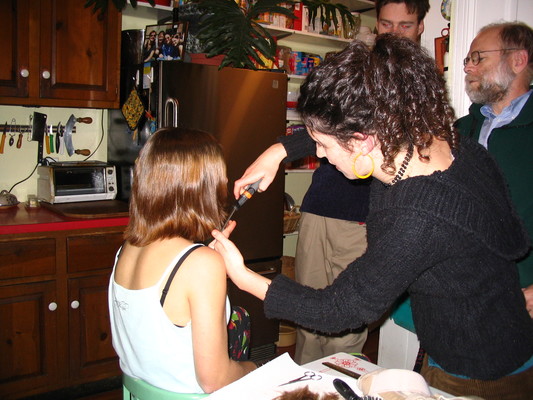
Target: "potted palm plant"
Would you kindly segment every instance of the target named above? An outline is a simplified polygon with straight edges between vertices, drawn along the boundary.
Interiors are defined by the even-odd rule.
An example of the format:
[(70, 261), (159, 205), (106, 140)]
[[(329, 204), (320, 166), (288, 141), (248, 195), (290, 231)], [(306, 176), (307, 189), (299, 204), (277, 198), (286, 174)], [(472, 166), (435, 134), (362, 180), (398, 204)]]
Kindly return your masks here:
[[(260, 14), (266, 12), (282, 14), (290, 18), (296, 18), (289, 9), (281, 4), (294, 4), (294, 1), (272, 0), (242, 0), (238, 3), (233, 0), (198, 0), (198, 7), (206, 14), (200, 25), (199, 38), (203, 44), (207, 57), (211, 57), (224, 54), (224, 58), (220, 67), (229, 66), (254, 69), (265, 66), (265, 60), (274, 60), (276, 53), (276, 42), (267, 29), (260, 25), (257, 20)], [(342, 25), (345, 29), (349, 26), (353, 27), (355, 23), (354, 19), (347, 7), (341, 4), (332, 3), (328, 0), (301, 0), (302, 4), (308, 7), (310, 23), (314, 23), (315, 17), (320, 16), (320, 24), (338, 27)]]

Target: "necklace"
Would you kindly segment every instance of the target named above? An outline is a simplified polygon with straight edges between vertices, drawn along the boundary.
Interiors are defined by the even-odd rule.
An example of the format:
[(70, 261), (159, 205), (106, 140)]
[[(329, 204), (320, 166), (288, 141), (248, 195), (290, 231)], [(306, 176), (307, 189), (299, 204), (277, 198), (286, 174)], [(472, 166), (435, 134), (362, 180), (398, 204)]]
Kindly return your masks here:
[(402, 179), (406, 169), (412, 157), (413, 153), (413, 148), (414, 147), (410, 146), (402, 163), (398, 172), (391, 182), (389, 183), (384, 184), (389, 187), (393, 185)]

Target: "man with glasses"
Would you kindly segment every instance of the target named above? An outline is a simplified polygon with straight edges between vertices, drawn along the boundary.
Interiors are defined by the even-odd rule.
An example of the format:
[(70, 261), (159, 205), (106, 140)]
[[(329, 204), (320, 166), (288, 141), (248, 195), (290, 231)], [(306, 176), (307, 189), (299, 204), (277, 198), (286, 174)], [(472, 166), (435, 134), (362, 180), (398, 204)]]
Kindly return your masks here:
[[(524, 222), (529, 235), (533, 238), (533, 102), (531, 82), (533, 78), (533, 30), (528, 26), (518, 21), (492, 24), (482, 28), (471, 44), (468, 54), (464, 61), (466, 91), (472, 103), (468, 115), (458, 120), (457, 125), (462, 134), (472, 137), (485, 147), (496, 159), (508, 182), (511, 196), (518, 213)], [(533, 319), (533, 252), (518, 263), (521, 284), (523, 288), (529, 312)]]

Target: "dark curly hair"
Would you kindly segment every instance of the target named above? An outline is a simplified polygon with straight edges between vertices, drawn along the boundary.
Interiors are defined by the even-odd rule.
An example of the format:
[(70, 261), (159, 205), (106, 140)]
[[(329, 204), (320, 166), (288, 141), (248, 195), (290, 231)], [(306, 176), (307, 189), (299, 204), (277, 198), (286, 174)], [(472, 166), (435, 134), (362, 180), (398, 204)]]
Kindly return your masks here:
[(454, 111), (449, 104), (444, 80), (436, 68), (435, 61), (418, 45), (407, 39), (388, 34), (378, 36), (374, 49), (370, 50), (361, 42), (353, 41), (347, 48), (325, 61), (311, 72), (301, 88), (298, 109), (305, 124), (312, 130), (335, 137), (339, 144), (349, 150), (354, 131), (369, 135), (376, 135), (380, 142), (384, 160), (382, 170), (389, 173), (395, 173), (394, 159), (400, 150), (416, 147), (421, 158), (428, 158), (425, 153), (432, 143), (434, 137), (447, 141), (452, 149), (458, 148), (459, 136), (452, 125), (455, 119)]

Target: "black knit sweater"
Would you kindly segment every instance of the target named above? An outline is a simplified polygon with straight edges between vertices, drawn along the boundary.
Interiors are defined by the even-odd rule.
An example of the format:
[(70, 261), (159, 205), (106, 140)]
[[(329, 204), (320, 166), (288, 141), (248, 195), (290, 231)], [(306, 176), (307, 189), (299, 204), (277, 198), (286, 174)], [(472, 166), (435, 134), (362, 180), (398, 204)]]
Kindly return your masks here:
[(533, 355), (533, 321), (527, 312), (514, 261), (527, 251), (529, 240), (512, 207), (503, 178), (495, 162), (481, 146), (464, 139), (451, 167), (445, 171), (404, 180), (389, 188), (377, 181), (373, 182), (370, 200), (370, 210), (367, 220), (368, 248), (366, 253), (354, 262), (329, 286), (323, 289), (305, 287), (283, 276), (274, 279), (265, 298), (265, 312), (268, 317), (290, 320), (309, 328), (332, 333), (375, 321), (382, 316), (399, 296), (407, 290), (411, 296), (414, 321), (421, 346), (446, 371), (479, 379), (497, 379), (517, 369)]

